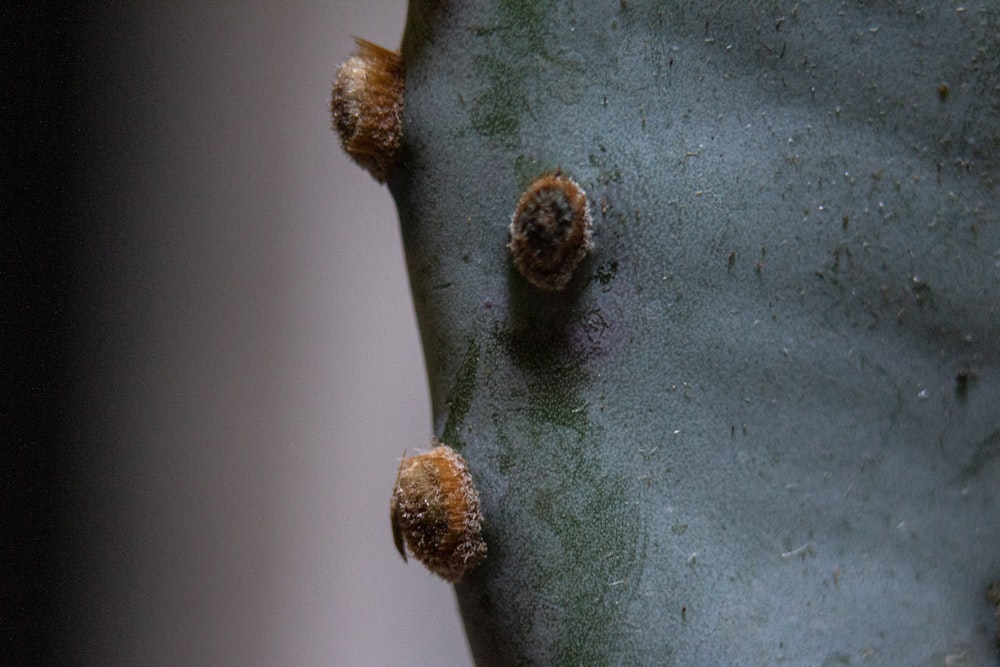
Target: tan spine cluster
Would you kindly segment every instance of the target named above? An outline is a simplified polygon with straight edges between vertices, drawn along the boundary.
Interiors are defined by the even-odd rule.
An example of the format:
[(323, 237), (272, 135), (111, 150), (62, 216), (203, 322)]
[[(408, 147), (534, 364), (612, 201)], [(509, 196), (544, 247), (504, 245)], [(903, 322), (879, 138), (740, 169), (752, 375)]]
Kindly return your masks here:
[(547, 291), (561, 291), (568, 285), (575, 269), (592, 247), (592, 221), (585, 192), (574, 180), (557, 171), (535, 180), (521, 196), (510, 225), (510, 249), (514, 265), (524, 278), (537, 288)]
[(405, 74), (402, 59), (399, 54), (362, 39), (356, 39), (359, 50), (339, 67), (330, 105), (334, 128), (339, 133), (343, 147), (355, 162), (370, 172), (376, 180), (383, 183), (397, 161), (402, 141), (402, 116)]
[(487, 549), (481, 535), (482, 520), (478, 495), (463, 457), (451, 448), (436, 442), (430, 450), (402, 460), (399, 469), (391, 501), (391, 523), (395, 545), (405, 560), (407, 550), (432, 571), (448, 581), (458, 581), (485, 558)]

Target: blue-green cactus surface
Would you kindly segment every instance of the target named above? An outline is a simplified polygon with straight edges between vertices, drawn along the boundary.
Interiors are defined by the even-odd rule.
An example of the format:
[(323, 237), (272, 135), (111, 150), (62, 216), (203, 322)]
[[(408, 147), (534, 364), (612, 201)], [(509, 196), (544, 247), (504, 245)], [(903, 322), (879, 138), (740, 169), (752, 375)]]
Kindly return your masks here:
[[(1000, 569), (1000, 4), (935, 2), (414, 0), (403, 41), (406, 80), (403, 158), (388, 180), (398, 208), (429, 373), (436, 435), (465, 455), (480, 492), (489, 558), (456, 587), (474, 655), (481, 664), (833, 665), (995, 664), (995, 620), (985, 593)], [(594, 217), (594, 247), (565, 292), (542, 294), (510, 267), (507, 227), (520, 194), (534, 178), (557, 167), (584, 186)]]

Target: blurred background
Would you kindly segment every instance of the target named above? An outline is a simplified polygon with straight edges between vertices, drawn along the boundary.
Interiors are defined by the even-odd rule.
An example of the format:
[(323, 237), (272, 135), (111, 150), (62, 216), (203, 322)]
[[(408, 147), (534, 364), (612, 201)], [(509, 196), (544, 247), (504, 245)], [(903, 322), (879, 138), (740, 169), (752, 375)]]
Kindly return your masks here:
[(3, 552), (0, 625), (3, 655), (19, 664), (133, 665), (471, 665), (452, 589), (416, 563), (404, 564), (393, 547), (388, 518), (389, 496), (401, 453), (430, 443), (429, 398), (394, 206), (387, 190), (347, 159), (330, 127), (328, 100), (336, 66), (354, 50), (354, 34), (395, 49), (403, 36), (405, 1), (367, 0), (347, 3), (98, 3), (79, 8), (24, 3), (3, 5), (2, 273), (3, 399)]

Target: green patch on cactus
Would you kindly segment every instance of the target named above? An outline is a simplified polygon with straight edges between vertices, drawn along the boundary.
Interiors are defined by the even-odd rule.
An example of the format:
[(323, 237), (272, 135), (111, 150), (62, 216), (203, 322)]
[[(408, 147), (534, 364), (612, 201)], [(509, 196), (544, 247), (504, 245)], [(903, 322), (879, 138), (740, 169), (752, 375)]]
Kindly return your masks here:
[(506, 144), (515, 144), (520, 127), (521, 109), (526, 103), (522, 83), (523, 77), (517, 68), (502, 59), (484, 56), (476, 59), (475, 65), (478, 70), (482, 71), (488, 84), (487, 90), (474, 100), (470, 115), (472, 127), (480, 134), (486, 137), (503, 140)]
[(472, 401), (473, 396), (477, 388), (476, 379), (480, 353), (479, 346), (474, 338), (469, 337), (466, 354), (455, 378), (450, 396), (447, 402), (449, 412), (442, 435), (442, 442), (450, 445), (460, 452), (464, 445), (461, 431), (464, 420)]

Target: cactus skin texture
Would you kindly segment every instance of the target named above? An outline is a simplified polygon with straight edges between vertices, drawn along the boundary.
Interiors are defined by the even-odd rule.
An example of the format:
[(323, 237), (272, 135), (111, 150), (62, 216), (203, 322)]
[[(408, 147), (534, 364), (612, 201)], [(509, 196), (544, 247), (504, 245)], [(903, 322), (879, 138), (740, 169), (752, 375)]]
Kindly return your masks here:
[[(398, 208), (432, 393), (435, 434), (463, 454), (478, 488), (489, 557), (455, 586), (474, 655), (482, 665), (540, 664), (773, 665), (883, 664), (888, 665), (997, 664), (994, 611), (986, 593), (1000, 572), (1000, 4), (731, 1), (725, 2), (420, 0), (412, 2), (402, 45), (407, 80), (400, 162), (387, 181)], [(510, 266), (508, 226), (519, 196), (536, 177), (558, 169), (572, 174), (590, 198), (594, 246), (563, 293), (533, 289)]]

